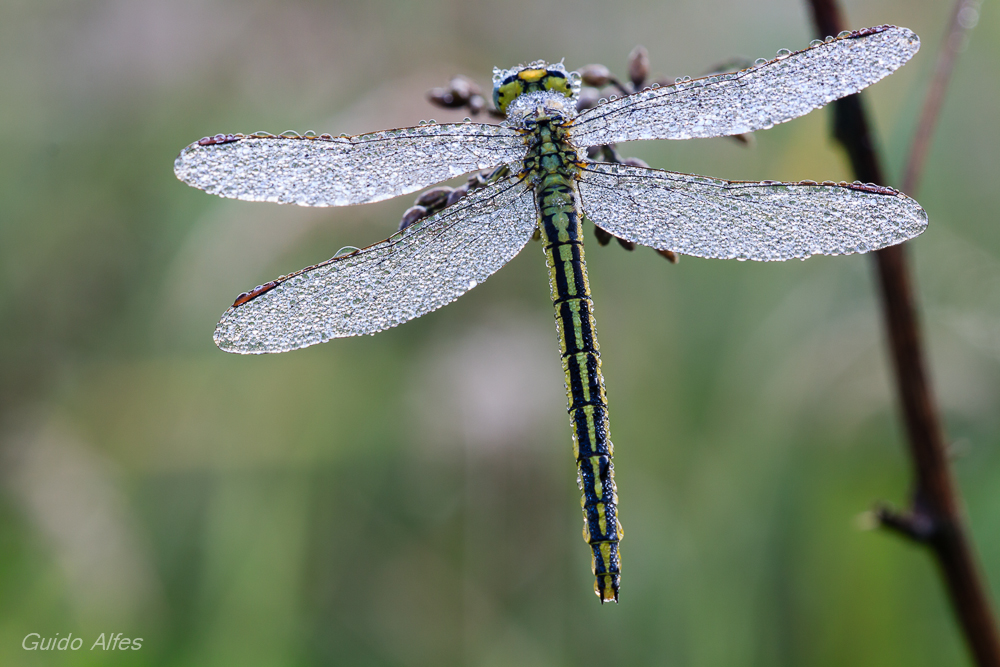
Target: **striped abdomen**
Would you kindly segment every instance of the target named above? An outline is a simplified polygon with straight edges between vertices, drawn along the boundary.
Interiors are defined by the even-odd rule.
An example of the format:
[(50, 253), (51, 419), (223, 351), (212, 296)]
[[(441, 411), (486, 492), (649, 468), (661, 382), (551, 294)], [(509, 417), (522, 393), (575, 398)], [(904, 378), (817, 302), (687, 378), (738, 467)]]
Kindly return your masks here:
[(623, 532), (617, 518), (617, 498), (612, 461), (613, 447), (610, 439), (605, 390), (584, 255), (582, 223), (574, 184), (569, 177), (550, 175), (536, 186), (536, 200), (540, 216), (539, 223), (548, 267), (568, 399), (584, 518), (584, 538), (592, 549), (596, 591), (602, 602), (618, 599), (620, 576), (619, 542)]

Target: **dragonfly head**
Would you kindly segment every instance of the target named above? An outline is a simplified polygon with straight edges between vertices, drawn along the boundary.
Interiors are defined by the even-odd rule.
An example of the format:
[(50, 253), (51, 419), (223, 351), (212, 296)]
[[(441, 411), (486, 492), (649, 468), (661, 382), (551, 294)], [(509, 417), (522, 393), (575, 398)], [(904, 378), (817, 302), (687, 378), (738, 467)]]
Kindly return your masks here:
[(493, 78), (494, 88), (493, 95), (495, 107), (506, 114), (512, 102), (525, 94), (537, 92), (550, 92), (572, 101), (574, 107), (580, 90), (581, 78), (577, 72), (568, 72), (562, 63), (548, 64), (543, 61), (536, 61), (507, 70), (494, 69)]

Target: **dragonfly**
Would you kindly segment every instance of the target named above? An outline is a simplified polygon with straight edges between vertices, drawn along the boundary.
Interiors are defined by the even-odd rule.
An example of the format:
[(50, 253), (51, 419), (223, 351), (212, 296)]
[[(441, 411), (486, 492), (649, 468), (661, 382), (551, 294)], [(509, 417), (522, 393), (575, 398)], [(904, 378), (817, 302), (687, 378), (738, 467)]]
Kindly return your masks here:
[(377, 333), (438, 309), (476, 287), (520, 252), (533, 237), (541, 239), (546, 260), (565, 384), (584, 523), (583, 534), (591, 553), (594, 589), (601, 602), (618, 601), (621, 579), (621, 537), (607, 399), (583, 245), (585, 222), (616, 237), (662, 251), (707, 258), (771, 261), (872, 251), (908, 240), (926, 229), (927, 215), (917, 202), (891, 187), (855, 182), (732, 181), (587, 159), (587, 148), (640, 140), (730, 136), (770, 128), (857, 92), (895, 71), (917, 53), (920, 38), (908, 29), (885, 24), (818, 40), (798, 52), (783, 51), (739, 71), (657, 86), (605, 100), (579, 113), (576, 108), (582, 76), (544, 60), (494, 72), (493, 101), (504, 122), (429, 124), (357, 135), (223, 134), (203, 138), (183, 149), (173, 165), (179, 180), (220, 197), (308, 206), (344, 206), (374, 202), (413, 192), (468, 172), (493, 169), (483, 186), (372, 246), (350, 250), (242, 293), (219, 321), (213, 339), (223, 351), (246, 354), (285, 352), (338, 338)]

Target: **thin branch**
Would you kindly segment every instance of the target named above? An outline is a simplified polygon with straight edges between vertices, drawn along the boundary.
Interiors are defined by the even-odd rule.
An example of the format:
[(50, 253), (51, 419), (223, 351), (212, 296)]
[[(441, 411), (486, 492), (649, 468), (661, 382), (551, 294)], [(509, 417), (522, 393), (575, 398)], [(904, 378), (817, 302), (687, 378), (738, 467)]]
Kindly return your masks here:
[[(944, 433), (928, 379), (905, 247), (899, 244), (874, 253), (880, 281), (883, 310), (915, 477), (911, 508), (903, 513), (880, 509), (876, 513), (884, 526), (929, 547), (944, 579), (948, 593), (971, 652), (980, 667), (1000, 667), (1000, 639), (985, 582), (976, 563), (947, 456)], [(845, 147), (858, 180), (886, 184), (860, 96), (854, 95), (834, 103), (834, 136)], [(948, 33), (949, 37), (939, 63), (910, 156), (905, 191), (916, 185), (934, 124), (968, 17), (963, 23), (963, 8), (973, 3), (959, 0)], [(837, 35), (845, 26), (836, 0), (809, 0), (818, 36)]]
[(950, 20), (948, 32), (939, 54), (934, 73), (922, 110), (911, 148), (902, 182), (902, 190), (911, 196), (915, 196), (935, 125), (940, 111), (955, 62), (966, 41), (967, 31), (973, 27), (978, 19), (979, 0), (957, 0)]

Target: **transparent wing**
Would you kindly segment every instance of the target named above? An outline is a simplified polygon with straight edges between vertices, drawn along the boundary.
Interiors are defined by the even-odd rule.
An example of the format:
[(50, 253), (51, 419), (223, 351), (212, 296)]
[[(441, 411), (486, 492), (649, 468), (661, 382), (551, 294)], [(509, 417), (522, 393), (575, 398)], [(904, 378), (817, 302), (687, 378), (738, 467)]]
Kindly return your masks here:
[(680, 139), (733, 135), (764, 129), (803, 115), (832, 101), (859, 91), (887, 76), (908, 61), (919, 50), (919, 38), (909, 29), (892, 26), (880, 26), (850, 33), (827, 42), (817, 41), (807, 49), (786, 55), (735, 73), (712, 76), (635, 93), (582, 112), (574, 124), (572, 134), (574, 144), (586, 146), (644, 139)]
[(317, 136), (223, 135), (204, 139), (183, 149), (175, 161), (174, 170), (178, 178), (188, 184), (220, 196), (250, 201), (263, 201), (311, 206), (338, 206), (378, 201), (419, 190), (427, 186), (464, 173), (522, 159), (526, 150), (521, 139), (512, 129), (479, 123), (463, 123), (421, 126), (346, 137)]
[(836, 255), (871, 251), (902, 242), (921, 233), (927, 225), (927, 215), (916, 201), (890, 188), (856, 183), (825, 183), (736, 182), (623, 165), (592, 163), (583, 170), (578, 185), (583, 209), (596, 225), (618, 237), (658, 249), (701, 257), (777, 261), (820, 254)]
[(440, 213), (410, 227), (384, 241), (344, 256), (339, 256), (276, 281), (276, 285), (251, 300), (228, 309), (217, 326), (214, 337), (217, 345), (225, 351), (254, 354), (292, 350), (340, 337), (368, 334), (387, 329), (446, 305), (490, 276), (518, 253), (531, 237), (537, 224), (532, 192), (515, 178), (507, 178), (471, 194)]

